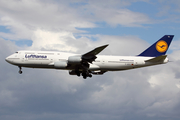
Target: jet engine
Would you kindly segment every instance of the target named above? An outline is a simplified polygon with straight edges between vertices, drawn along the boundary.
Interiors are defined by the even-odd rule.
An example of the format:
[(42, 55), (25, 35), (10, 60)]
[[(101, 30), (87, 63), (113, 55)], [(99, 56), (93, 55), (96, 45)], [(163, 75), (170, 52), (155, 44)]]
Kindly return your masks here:
[(67, 67), (67, 62), (63, 61), (59, 61), (54, 63), (54, 67), (57, 69), (63, 69)]
[(68, 63), (71, 64), (80, 64), (82, 61), (82, 57), (80, 56), (70, 56), (68, 59)]

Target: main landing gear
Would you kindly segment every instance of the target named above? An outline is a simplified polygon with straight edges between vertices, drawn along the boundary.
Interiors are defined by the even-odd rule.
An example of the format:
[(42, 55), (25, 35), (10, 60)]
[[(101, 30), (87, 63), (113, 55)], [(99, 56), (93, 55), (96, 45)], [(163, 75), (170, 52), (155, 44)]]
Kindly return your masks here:
[(83, 73), (82, 71), (82, 75), (85, 80), (87, 77), (92, 77), (92, 76), (88, 71), (84, 71)]
[(75, 70), (73, 70), (69, 71), (69, 74), (72, 75), (76, 75), (80, 77), (82, 75), (85, 80), (87, 77), (92, 77), (91, 71), (88, 70), (80, 71), (77, 69)]
[(22, 74), (22, 69), (20, 65), (19, 68), (19, 74)]

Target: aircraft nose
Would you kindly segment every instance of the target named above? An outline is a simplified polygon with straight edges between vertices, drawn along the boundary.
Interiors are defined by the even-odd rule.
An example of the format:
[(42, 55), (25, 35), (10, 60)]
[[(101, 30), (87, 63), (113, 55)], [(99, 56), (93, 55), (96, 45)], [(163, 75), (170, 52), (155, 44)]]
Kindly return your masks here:
[(10, 62), (9, 57), (6, 57), (5, 60), (6, 62)]
[(5, 60), (6, 61), (8, 62), (8, 57), (6, 57)]

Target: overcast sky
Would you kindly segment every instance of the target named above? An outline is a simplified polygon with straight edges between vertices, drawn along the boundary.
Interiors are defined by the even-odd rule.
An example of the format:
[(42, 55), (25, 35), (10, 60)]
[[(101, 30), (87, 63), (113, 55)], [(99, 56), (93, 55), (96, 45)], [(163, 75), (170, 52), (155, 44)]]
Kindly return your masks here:
[[(180, 0), (0, 0), (0, 66), (0, 120), (141, 120), (180, 120), (180, 36), (179, 32), (180, 28)], [(85, 53), (98, 46), (110, 44), (101, 54), (114, 55), (135, 55), (139, 54), (165, 34), (175, 35), (168, 52), (168, 56), (171, 62), (162, 65), (118, 72), (108, 72), (100, 76), (94, 76), (85, 80), (81, 77), (74, 76), (70, 76), (67, 71), (57, 70), (35, 69), (23, 68), (23, 75), (18, 74), (18, 67), (9, 64), (5, 62), (5, 58), (16, 51), (21, 50), (55, 50), (78, 53)]]

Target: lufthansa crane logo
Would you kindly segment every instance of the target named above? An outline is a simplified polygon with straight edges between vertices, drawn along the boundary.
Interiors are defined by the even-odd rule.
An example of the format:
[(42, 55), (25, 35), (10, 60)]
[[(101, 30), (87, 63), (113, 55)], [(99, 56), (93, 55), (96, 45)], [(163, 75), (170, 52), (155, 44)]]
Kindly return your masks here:
[(162, 53), (166, 51), (168, 48), (168, 44), (163, 40), (161, 40), (156, 43), (156, 47), (157, 51)]

